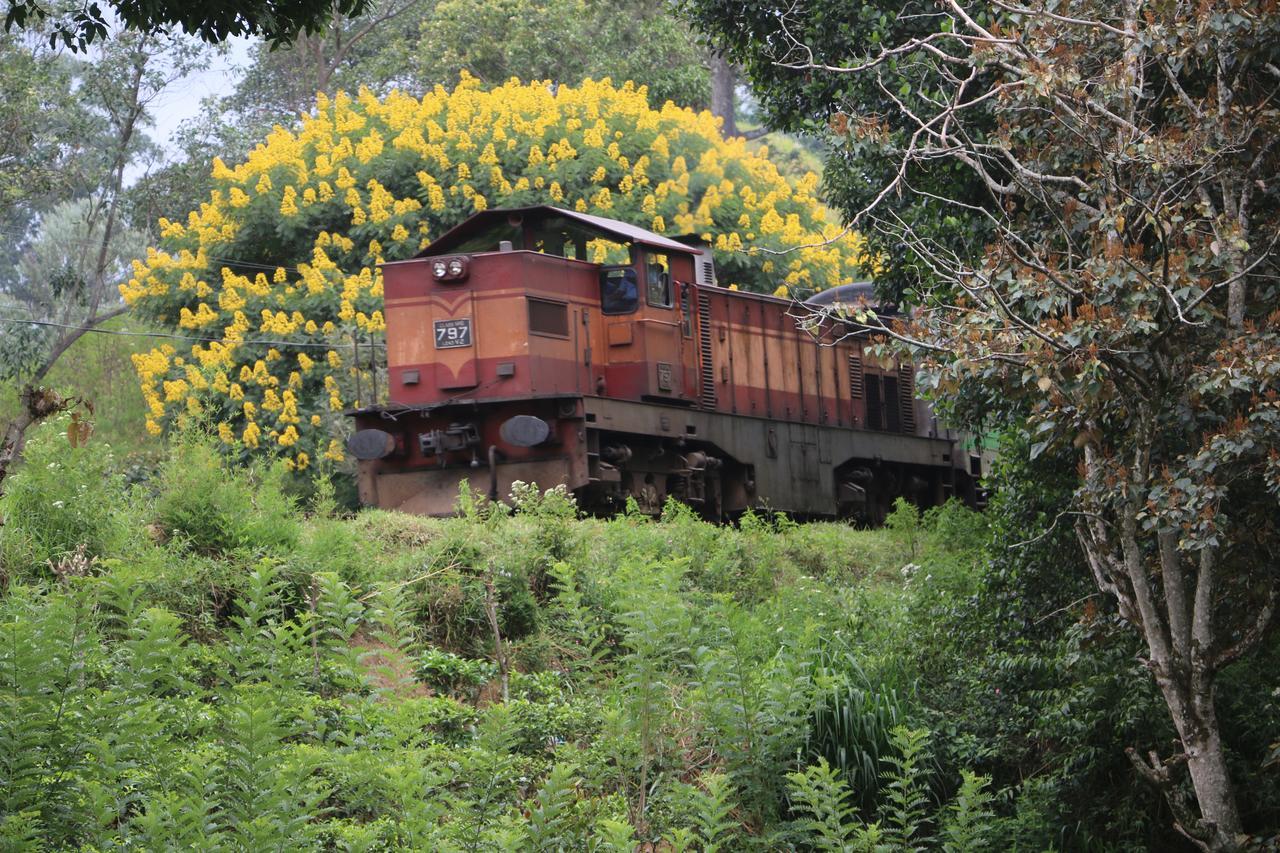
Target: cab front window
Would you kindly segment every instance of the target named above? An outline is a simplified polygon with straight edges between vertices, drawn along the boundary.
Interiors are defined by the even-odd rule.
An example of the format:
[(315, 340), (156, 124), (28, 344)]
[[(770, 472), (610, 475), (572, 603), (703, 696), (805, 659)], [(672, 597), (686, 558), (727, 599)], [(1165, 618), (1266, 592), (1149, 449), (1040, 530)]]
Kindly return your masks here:
[(625, 314), (633, 312), (639, 307), (639, 290), (636, 272), (633, 267), (612, 267), (603, 269), (600, 274), (601, 288), (601, 309), (604, 314)]

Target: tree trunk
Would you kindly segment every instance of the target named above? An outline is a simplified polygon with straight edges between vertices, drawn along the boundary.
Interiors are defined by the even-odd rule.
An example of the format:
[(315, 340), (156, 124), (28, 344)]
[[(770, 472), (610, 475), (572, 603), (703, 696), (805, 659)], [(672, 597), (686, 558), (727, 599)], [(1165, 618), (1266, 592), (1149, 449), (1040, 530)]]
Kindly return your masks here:
[[(79, 399), (66, 399), (52, 389), (28, 384), (20, 394), (21, 408), (18, 414), (6, 427), (3, 441), (0, 445), (0, 494), (3, 494), (3, 483), (13, 465), (20, 459), (25, 443), (27, 430), (33, 425), (69, 408), (79, 403)], [(45, 367), (40, 373), (41, 378), (48, 371)]]
[(710, 64), (712, 89), (711, 100), (711, 113), (722, 120), (722, 134), (726, 139), (739, 135), (736, 120), (736, 95), (737, 73), (736, 68), (719, 51), (711, 54)]
[(0, 445), (0, 494), (3, 494), (4, 481), (10, 468), (21, 455), (25, 442), (26, 431), (35, 420), (24, 405), (18, 416), (7, 425), (3, 441)]
[[(1122, 617), (1140, 631), (1149, 652), (1148, 664), (1177, 731), (1181, 754), (1164, 761), (1153, 752), (1146, 761), (1130, 749), (1129, 756), (1139, 774), (1161, 792), (1174, 814), (1176, 828), (1201, 849), (1213, 853), (1238, 850), (1242, 824), (1230, 780), (1214, 700), (1216, 675), (1220, 666), (1213, 615), (1217, 597), (1217, 550), (1208, 546), (1199, 551), (1194, 572), (1188, 572), (1173, 529), (1156, 530), (1153, 549), (1143, 548), (1146, 535), (1137, 521), (1142, 505), (1136, 497), (1118, 502), (1110, 511), (1094, 512), (1077, 522), (1077, 535), (1100, 590), (1115, 597)], [(1150, 447), (1155, 420), (1138, 409), (1139, 426), (1126, 494), (1143, 495), (1151, 479)], [(1096, 494), (1105, 494), (1107, 473), (1116, 461), (1101, 456), (1091, 444), (1084, 447), (1085, 484)], [(1196, 805), (1188, 803), (1173, 772), (1184, 761), (1190, 776)]]
[[(1194, 676), (1188, 678), (1185, 669), (1171, 669), (1156, 661), (1153, 656), (1151, 667), (1177, 732), (1182, 754), (1163, 761), (1153, 751), (1147, 761), (1138, 757), (1133, 748), (1127, 751), (1137, 772), (1162, 794), (1173, 813), (1175, 828), (1206, 853), (1229, 853), (1240, 849), (1239, 838), (1243, 830), (1226, 761), (1212, 689)], [(1174, 768), (1185, 761), (1196, 800), (1193, 808), (1173, 774)], [(1148, 626), (1141, 627), (1150, 647), (1152, 638), (1147, 634)]]
[(1231, 851), (1240, 848), (1236, 839), (1243, 830), (1228, 769), (1212, 694), (1197, 701), (1193, 699), (1193, 718), (1177, 725), (1187, 756), (1188, 769), (1201, 813), (1200, 829), (1206, 849), (1212, 851)]

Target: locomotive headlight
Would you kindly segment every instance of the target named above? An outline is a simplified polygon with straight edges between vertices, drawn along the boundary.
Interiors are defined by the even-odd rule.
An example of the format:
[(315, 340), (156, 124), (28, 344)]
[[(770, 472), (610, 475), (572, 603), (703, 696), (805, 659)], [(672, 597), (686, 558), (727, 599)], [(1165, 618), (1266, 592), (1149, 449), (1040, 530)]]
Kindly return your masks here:
[(435, 261), (432, 267), (434, 277), (438, 279), (442, 278), (448, 273), (448, 267), (444, 261)]
[(452, 276), (460, 276), (464, 270), (464, 265), (460, 259), (453, 259), (448, 262), (448, 273)]

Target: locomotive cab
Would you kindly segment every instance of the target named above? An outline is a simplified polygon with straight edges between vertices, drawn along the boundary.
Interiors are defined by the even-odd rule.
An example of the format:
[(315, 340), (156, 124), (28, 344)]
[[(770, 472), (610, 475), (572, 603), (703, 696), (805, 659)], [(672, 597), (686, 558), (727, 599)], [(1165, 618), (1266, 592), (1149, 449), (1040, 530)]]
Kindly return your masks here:
[(682, 345), (678, 282), (692, 280), (695, 259), (702, 251), (619, 223), (553, 208), (532, 208), (479, 214), (441, 237), (412, 260), (383, 265), (387, 310), (391, 400), (414, 405), (438, 404), (462, 396), (478, 399), (568, 393), (607, 393), (617, 398), (692, 401), (692, 350)]

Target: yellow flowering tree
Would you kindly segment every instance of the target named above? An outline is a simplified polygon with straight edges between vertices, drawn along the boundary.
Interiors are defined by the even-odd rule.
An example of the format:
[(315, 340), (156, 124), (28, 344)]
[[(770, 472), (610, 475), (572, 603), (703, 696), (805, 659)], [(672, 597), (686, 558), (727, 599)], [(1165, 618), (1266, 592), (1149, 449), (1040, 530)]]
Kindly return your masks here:
[[(232, 168), (215, 159), (211, 198), (183, 222), (159, 221), (161, 238), (120, 291), (133, 310), (191, 336), (189, 343), (162, 346), (134, 358), (154, 433), (197, 417), (214, 425), (223, 441), (247, 450), (271, 448), (300, 470), (322, 457), (341, 460), (341, 444), (334, 438), (337, 413), (354, 404), (356, 387), (370, 388), (354, 359), (353, 335), (375, 336), (383, 329), (381, 261), (411, 257), (443, 231), (485, 207), (549, 203), (635, 223), (666, 234), (698, 233), (714, 244), (721, 283), (770, 292), (798, 286), (817, 289), (852, 280), (868, 260), (859, 236), (842, 237), (816, 196), (817, 176), (788, 182), (763, 150), (720, 137), (715, 117), (668, 104), (651, 109), (644, 87), (587, 81), (575, 88), (511, 82), (489, 90), (466, 78), (452, 93), (439, 88), (420, 99), (401, 94), (322, 97), (295, 131), (277, 127), (244, 161)], [(809, 246), (786, 254), (767, 253), (799, 246)]]

